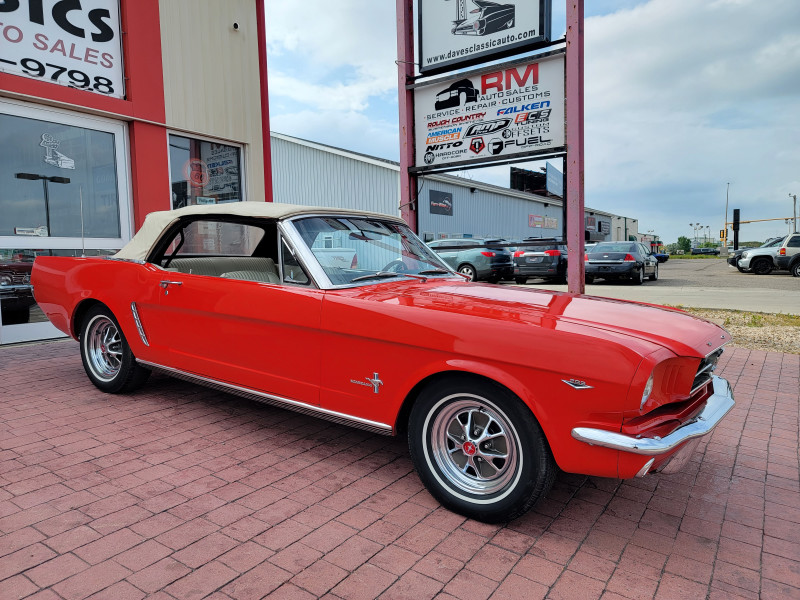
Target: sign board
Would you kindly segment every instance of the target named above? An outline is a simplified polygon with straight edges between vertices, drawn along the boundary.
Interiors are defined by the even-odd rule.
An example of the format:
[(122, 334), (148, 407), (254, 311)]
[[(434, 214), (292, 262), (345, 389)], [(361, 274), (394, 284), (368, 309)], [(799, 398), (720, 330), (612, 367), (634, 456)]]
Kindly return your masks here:
[(449, 216), (453, 216), (453, 201), (452, 194), (433, 190), (430, 190), (430, 214), (436, 214)]
[(546, 191), (551, 194), (563, 198), (563, 173), (550, 163), (546, 161)]
[(564, 150), (565, 141), (564, 110), (564, 52), (560, 51), (538, 61), (524, 61), (463, 74), (414, 88), (415, 118), (415, 170), (424, 170), (436, 167), (505, 160), (538, 154), (550, 154)]
[(551, 0), (419, 0), (418, 18), (420, 73), (426, 75), (445, 72), (523, 52), (545, 45), (550, 41), (551, 29)]
[(121, 38), (119, 0), (86, 0), (70, 2), (43, 2), (39, 0), (14, 0), (0, 3), (0, 70), (13, 74), (120, 98), (125, 97)]

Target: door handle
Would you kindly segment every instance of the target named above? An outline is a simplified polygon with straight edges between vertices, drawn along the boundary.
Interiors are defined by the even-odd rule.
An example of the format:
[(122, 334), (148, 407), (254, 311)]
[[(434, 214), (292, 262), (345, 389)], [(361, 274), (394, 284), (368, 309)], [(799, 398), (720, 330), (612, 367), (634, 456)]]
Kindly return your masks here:
[(162, 280), (159, 285), (164, 289), (164, 296), (168, 295), (169, 292), (168, 287), (171, 285), (182, 286), (183, 282), (177, 281)]

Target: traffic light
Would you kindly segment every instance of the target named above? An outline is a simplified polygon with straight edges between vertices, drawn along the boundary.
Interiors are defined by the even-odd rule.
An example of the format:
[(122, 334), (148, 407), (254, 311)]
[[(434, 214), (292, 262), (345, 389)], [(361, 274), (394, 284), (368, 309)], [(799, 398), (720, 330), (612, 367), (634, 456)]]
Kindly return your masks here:
[(733, 212), (733, 224), (732, 228), (734, 232), (738, 232), (739, 231), (740, 221), (740, 209), (734, 209)]
[(722, 241), (726, 240), (727, 236), (726, 234), (728, 230), (724, 229), (720, 231), (719, 237), (721, 241)]

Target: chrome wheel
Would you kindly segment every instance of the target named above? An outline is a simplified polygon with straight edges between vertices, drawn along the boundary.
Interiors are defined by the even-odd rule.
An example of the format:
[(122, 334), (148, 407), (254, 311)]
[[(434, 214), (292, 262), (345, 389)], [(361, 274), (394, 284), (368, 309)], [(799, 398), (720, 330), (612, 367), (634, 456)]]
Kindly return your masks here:
[(96, 315), (88, 324), (86, 328), (83, 341), (87, 363), (95, 377), (104, 382), (108, 382), (114, 379), (120, 372), (123, 354), (122, 339), (119, 331), (115, 323), (105, 315)]
[[(487, 495), (497, 493), (511, 482), (517, 471), (519, 441), (516, 432), (505, 414), (482, 398), (468, 394), (461, 394), (462, 399), (454, 401), (437, 413), (430, 427), (430, 447), (433, 458), (444, 476), (451, 484), (464, 492), (477, 495)], [(449, 403), (454, 397), (442, 398), (442, 403)]]

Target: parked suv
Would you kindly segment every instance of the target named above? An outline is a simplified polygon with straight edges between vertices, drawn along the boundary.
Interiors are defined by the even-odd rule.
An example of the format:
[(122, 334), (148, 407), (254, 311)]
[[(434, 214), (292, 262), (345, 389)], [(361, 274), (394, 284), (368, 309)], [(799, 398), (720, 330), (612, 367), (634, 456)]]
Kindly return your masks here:
[[(727, 260), (728, 264), (737, 268), (741, 272), (745, 272), (745, 269), (739, 265), (739, 262), (743, 253), (747, 250), (751, 250), (751, 248), (741, 248), (734, 251), (729, 248), (730, 255)], [(772, 248), (780, 245), (784, 238), (782, 237), (768, 238), (759, 248)]]
[(495, 239), (490, 240), (477, 238), (459, 238), (455, 239), (445, 239), (429, 242), (428, 246), (434, 250), (449, 265), (459, 272), (469, 277), (471, 281), (485, 280), (496, 284), (502, 277), (509, 277), (513, 275), (512, 255), (506, 248), (499, 246), (505, 242)]
[(753, 249), (747, 249), (742, 253), (737, 266), (744, 271), (749, 271), (759, 275), (765, 275), (770, 273), (775, 267), (774, 260), (778, 250), (783, 244), (786, 238), (782, 238), (779, 244), (773, 242), (769, 246), (765, 246)]
[(542, 239), (528, 238), (519, 244), (513, 254), (514, 266), (514, 279), (517, 284), (525, 284), (529, 277), (543, 278), (559, 283), (565, 283), (567, 275), (567, 259), (568, 253), (566, 243), (553, 239)]
[(800, 233), (795, 233), (786, 237), (781, 245), (777, 250), (774, 260), (774, 264), (777, 269), (784, 270), (789, 270), (794, 277), (800, 277)]

